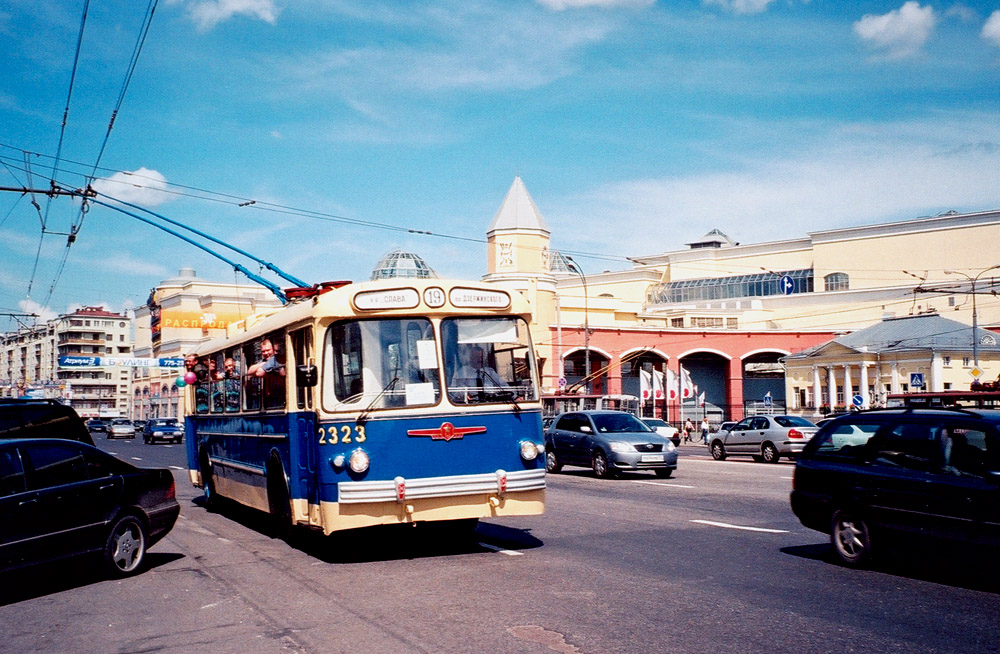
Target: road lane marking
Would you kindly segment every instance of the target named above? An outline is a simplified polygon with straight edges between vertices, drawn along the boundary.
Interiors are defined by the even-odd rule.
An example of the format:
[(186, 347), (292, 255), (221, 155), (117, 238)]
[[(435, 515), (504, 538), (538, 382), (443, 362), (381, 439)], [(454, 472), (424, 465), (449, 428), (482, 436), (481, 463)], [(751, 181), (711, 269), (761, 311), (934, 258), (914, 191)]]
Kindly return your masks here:
[(478, 545), (492, 551), (496, 552), (510, 556), (522, 556), (524, 553), (519, 552), (498, 547), (487, 543), (479, 542)]
[(142, 461), (142, 458), (133, 456), (131, 459), (137, 461)]
[(669, 483), (654, 482), (650, 481), (638, 480), (629, 480), (631, 483), (652, 485), (656, 486), (665, 487), (674, 487), (692, 489), (696, 488), (695, 486), (679, 484)]
[(737, 525), (719, 522), (696, 519), (689, 521), (694, 523), (724, 528), (749, 531), (767, 533), (790, 533), (786, 530), (782, 530), (747, 526)]

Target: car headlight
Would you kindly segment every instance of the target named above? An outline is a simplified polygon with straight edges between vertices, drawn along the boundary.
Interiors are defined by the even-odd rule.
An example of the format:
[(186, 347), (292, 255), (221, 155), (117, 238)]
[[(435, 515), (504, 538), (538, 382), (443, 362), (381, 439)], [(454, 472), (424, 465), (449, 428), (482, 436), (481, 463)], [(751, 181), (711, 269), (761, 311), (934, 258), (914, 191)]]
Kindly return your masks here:
[(664, 448), (666, 452), (671, 452), (675, 450), (676, 448), (673, 442), (674, 441), (672, 441), (668, 439), (665, 444), (665, 448)]
[(631, 444), (623, 442), (613, 442), (609, 443), (612, 451), (620, 453), (634, 452), (635, 448)]
[(363, 449), (358, 448), (351, 452), (348, 463), (351, 470), (356, 473), (360, 474), (368, 470), (370, 463), (369, 455)]
[(160, 431), (154, 431), (153, 434), (155, 436), (162, 436), (164, 432)]
[(522, 440), (519, 445), (520, 451), (520, 455), (524, 460), (529, 461), (536, 459), (539, 453), (538, 447), (534, 442), (527, 440)]

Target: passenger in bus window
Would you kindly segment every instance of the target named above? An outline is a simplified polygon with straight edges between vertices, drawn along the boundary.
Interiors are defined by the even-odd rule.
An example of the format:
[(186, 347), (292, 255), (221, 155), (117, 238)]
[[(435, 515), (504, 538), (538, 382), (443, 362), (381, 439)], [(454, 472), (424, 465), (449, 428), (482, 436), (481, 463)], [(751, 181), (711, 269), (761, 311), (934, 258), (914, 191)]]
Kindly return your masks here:
[(282, 357), (280, 357), (275, 347), (269, 338), (264, 338), (261, 343), (261, 353), (262, 361), (252, 365), (247, 372), (247, 376), (263, 377), (268, 373), (276, 373), (285, 376), (286, 372)]
[(198, 381), (202, 382), (208, 379), (209, 373), (209, 369), (207, 365), (194, 354), (187, 354), (185, 361), (185, 366), (188, 371), (195, 373)]
[(227, 357), (224, 362), (224, 370), (223, 372), (224, 378), (228, 379), (237, 378), (238, 376), (234, 359), (231, 357)]
[(452, 387), (461, 387), (467, 389), (476, 389), (471, 392), (480, 394), (482, 400), (482, 393), (508, 388), (508, 384), (502, 378), (497, 371), (486, 363), (485, 349), (478, 345), (463, 346), (459, 353), (463, 363), (453, 377), (451, 383)]

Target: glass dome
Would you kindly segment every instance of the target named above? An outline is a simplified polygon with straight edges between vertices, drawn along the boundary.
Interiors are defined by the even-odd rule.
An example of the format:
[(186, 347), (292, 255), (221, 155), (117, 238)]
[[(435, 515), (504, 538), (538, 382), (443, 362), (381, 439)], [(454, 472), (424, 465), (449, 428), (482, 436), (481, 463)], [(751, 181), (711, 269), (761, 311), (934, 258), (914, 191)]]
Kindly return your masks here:
[(435, 271), (418, 255), (399, 249), (395, 249), (384, 255), (372, 271), (371, 280), (399, 278), (416, 278), (425, 279), (438, 277)]

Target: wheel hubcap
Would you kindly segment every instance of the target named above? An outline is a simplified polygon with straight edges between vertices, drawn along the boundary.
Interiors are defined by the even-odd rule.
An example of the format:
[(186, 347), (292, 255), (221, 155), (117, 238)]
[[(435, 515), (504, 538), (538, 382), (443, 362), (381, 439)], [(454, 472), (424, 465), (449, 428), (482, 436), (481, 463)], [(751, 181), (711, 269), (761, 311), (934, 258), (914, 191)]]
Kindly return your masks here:
[(851, 556), (856, 556), (864, 550), (864, 543), (861, 538), (863, 532), (851, 521), (841, 521), (838, 526), (837, 541), (842, 551)]

